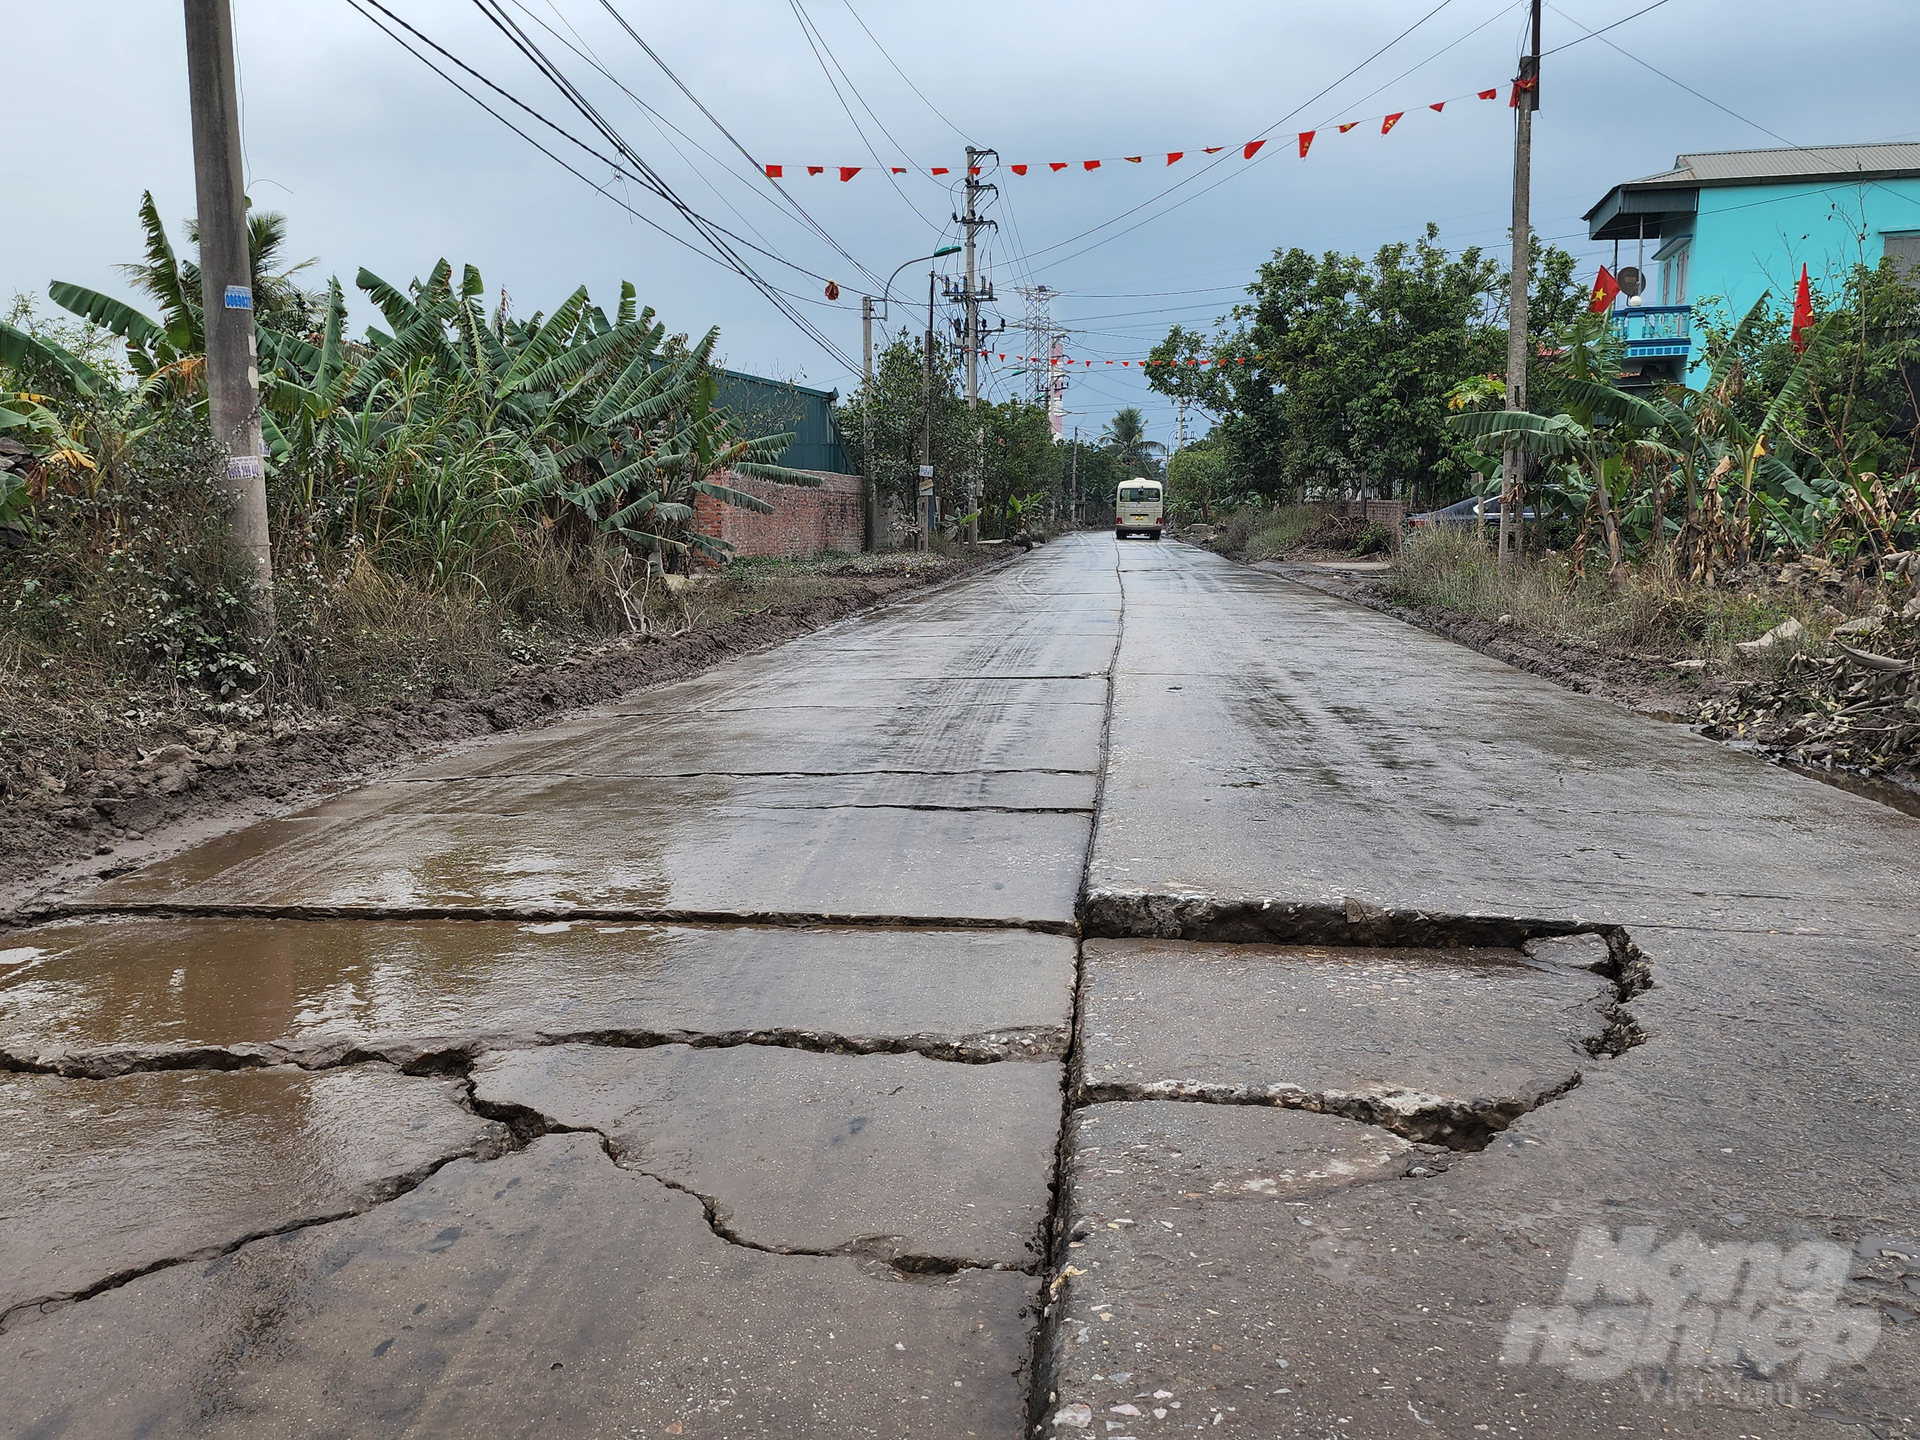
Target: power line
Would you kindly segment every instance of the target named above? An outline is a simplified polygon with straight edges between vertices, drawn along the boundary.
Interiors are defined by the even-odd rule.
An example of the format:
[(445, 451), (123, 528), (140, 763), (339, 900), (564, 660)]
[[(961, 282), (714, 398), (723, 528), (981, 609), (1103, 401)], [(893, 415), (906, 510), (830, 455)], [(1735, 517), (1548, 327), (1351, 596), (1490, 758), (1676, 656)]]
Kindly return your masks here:
[[(710, 221), (682, 201), (656, 172), (592, 109), (522, 31), (489, 10), (483, 0), (475, 0), (476, 6), (545, 73), (632, 165), (636, 174), (613, 162), (486, 77), (375, 0), (365, 1), (389, 20), (562, 137), (673, 206), (713, 252), (709, 254), (659, 225), (555, 154), (375, 18), (356, 0), (347, 1), (369, 21), (541, 152), (654, 229), (710, 260), (716, 260), (747, 280), (805, 334), (841, 364), (852, 365), (827, 336), (788, 303), (789, 294), (761, 276), (731, 248), (724, 236), (758, 252), (759, 248)], [(766, 250), (759, 252), (805, 274), (804, 269)]]
[(776, 288), (767, 282), (719, 236), (728, 233), (686, 204), (634, 149), (527, 33), (507, 14), (499, 0), (473, 0), (476, 7), (547, 77), (570, 103), (650, 182), (650, 187), (678, 211), (691, 226), (744, 277), (799, 328), (838, 361), (852, 370), (852, 361), (825, 333), (791, 306)]
[(798, 0), (789, 0), (789, 5), (831, 89), (875, 164), (899, 197), (919, 219), (937, 232), (943, 229), (938, 223), (927, 218), (901, 188), (890, 161), (882, 159), (844, 97), (828, 64), (829, 57), (855, 98), (881, 131), (910, 164), (905, 147), (899, 145), (865, 100), (819, 30)]
[(779, 183), (766, 175), (765, 167), (691, 90), (632, 26), (610, 0), (599, 0), (602, 7), (667, 77), (696, 107), (774, 189), (801, 220), (869, 280), (878, 283), (879, 277), (844, 248)]
[[(1392, 48), (1452, 3), (1452, 0), (1439, 0), (1438, 4), (1395, 37), (1328, 85), (1263, 130), (1257, 138), (1267, 135), (1298, 114), (1308, 106), (1326, 95)], [(1224, 155), (1192, 172), (1181, 180), (1109, 220), (1062, 241), (1034, 252), (1023, 258), (1030, 259), (1073, 243), (1120, 221), (1197, 180), (1230, 157)], [(1134, 226), (1120, 234), (1130, 233)], [(1083, 249), (1074, 255), (1086, 253)], [(1109, 240), (1119, 237), (1110, 235)]]
[(857, 12), (853, 10), (851, 0), (843, 0), (849, 12), (888, 63), (929, 110), (967, 143), (972, 144), (972, 137), (955, 124), (931, 102), (888, 52)]
[[(560, 158), (496, 110), (362, 8), (362, 0), (346, 0), (359, 13), (450, 84), (540, 151), (586, 184), (674, 242), (715, 263), (728, 263), (668, 230), (649, 217), (612, 195), (606, 188)], [(400, 28), (571, 144), (607, 166), (615, 174), (655, 193), (653, 182), (627, 171), (620, 163), (587, 144), (459, 58), (388, 9), (380, 0), (363, 0)], [(828, 279), (768, 250), (763, 250), (720, 226), (720, 232), (798, 273), (824, 283)], [(781, 291), (791, 297), (812, 302), (811, 298)]]

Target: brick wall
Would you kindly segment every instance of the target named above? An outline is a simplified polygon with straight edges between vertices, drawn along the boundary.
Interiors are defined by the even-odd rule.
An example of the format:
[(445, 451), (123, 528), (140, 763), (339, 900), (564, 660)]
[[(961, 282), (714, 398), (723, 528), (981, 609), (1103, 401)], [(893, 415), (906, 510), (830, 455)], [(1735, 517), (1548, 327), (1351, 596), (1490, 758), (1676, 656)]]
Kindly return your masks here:
[(761, 514), (725, 504), (706, 495), (695, 496), (695, 524), (699, 533), (730, 542), (737, 555), (809, 558), (825, 552), (859, 553), (864, 537), (863, 482), (860, 476), (813, 471), (824, 482), (818, 487), (792, 486), (742, 478), (728, 474), (716, 476), (715, 482), (765, 500), (775, 507), (773, 513)]

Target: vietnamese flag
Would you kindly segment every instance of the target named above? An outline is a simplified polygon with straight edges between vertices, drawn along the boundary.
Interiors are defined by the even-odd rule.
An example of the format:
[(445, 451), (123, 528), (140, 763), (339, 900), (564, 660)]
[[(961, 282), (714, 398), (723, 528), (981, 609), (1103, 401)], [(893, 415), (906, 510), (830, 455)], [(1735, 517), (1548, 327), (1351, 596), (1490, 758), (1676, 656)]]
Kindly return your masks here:
[(1804, 354), (1809, 343), (1810, 333), (1816, 326), (1807, 267), (1804, 263), (1796, 291), (1790, 339), (1795, 352)]
[(1129, 163), (1140, 164), (1143, 160), (1143, 156), (1121, 157)]
[(1310, 146), (1316, 132), (1312, 131), (1298, 133), (1298, 141), (1300, 158), (1306, 158)]
[(945, 175), (951, 172), (949, 167), (933, 167), (930, 172), (933, 176)]
[(1100, 168), (1102, 161), (1096, 159), (1094, 160), (1087, 160), (1082, 162), (1084, 170), (1089, 171)]
[(1247, 143), (1243, 148), (1243, 158), (1251, 159), (1260, 148), (1265, 144), (1265, 140), (1257, 140)]
[(1182, 158), (1185, 152), (1167, 152), (1166, 162), (1169, 166)]
[(896, 174), (906, 173), (905, 167), (890, 167), (891, 173)]
[(969, 174), (976, 177), (981, 174), (981, 167), (973, 166), (969, 168)]
[(1357, 126), (1361, 122), (1350, 122), (1339, 125), (1338, 129), (1339, 133), (1343, 134), (1347, 133)]
[(859, 172), (860, 167), (839, 166), (838, 168), (840, 181), (844, 183), (848, 181)]
[(1048, 162), (1050, 169), (1056, 173), (1068, 167), (1069, 162)]
[(1023, 176), (1027, 174), (1028, 168), (1026, 164), (1017, 164), (1009, 166), (1013, 174)]
[(1384, 135), (1390, 132), (1391, 130), (1403, 116), (1405, 112), (1395, 112), (1384, 117), (1381, 132)]
[(824, 173), (824, 166), (819, 166), (810, 165), (806, 167), (808, 175), (818, 175)]
[(1621, 288), (1617, 280), (1603, 264), (1599, 269), (1592, 290), (1588, 309), (1590, 314), (1604, 314), (1612, 308)]
[(783, 175), (783, 166), (778, 164), (768, 164), (764, 167), (767, 178), (781, 178)]
[(1477, 98), (1484, 100), (1492, 100), (1497, 99), (1497, 88), (1484, 90), (1477, 92)]
[(1205, 147), (1202, 153), (1210, 154), (1217, 153), (1226, 147), (1217, 146), (1213, 147)]

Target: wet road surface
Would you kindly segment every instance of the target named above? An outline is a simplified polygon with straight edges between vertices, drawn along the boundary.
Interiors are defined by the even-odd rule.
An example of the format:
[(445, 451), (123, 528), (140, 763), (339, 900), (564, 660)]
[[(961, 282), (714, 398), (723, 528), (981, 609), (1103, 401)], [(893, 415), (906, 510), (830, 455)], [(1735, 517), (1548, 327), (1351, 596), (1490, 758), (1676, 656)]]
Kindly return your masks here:
[(1527, 676), (1395, 621), (1185, 547), (1087, 535), (690, 680), (440, 760), (112, 881), (47, 923), (0, 937), (0, 1431), (25, 1435), (1173, 1435), (1911, 1435), (1920, 1351), (1920, 822)]

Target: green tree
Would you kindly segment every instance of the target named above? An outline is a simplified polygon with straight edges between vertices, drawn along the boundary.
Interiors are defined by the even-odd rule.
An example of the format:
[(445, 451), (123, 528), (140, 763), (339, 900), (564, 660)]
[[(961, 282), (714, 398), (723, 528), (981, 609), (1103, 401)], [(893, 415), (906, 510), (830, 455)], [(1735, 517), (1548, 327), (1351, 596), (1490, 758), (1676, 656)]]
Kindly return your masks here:
[[(1317, 258), (1298, 248), (1278, 252), (1260, 268), (1243, 303), (1212, 334), (1176, 326), (1154, 351), (1149, 383), (1219, 417), (1214, 431), (1237, 474), (1266, 499), (1373, 492), (1444, 500), (1462, 493), (1479, 479), (1467, 445), (1447, 424), (1449, 394), (1464, 378), (1504, 368), (1506, 278), (1495, 259), (1473, 246), (1455, 255), (1438, 242), (1438, 228), (1430, 224), (1421, 239), (1382, 246), (1370, 259), (1330, 251)], [(1535, 306), (1529, 330), (1543, 339), (1578, 311), (1580, 299), (1567, 252), (1536, 245), (1532, 284)]]
[(1231, 467), (1227, 455), (1217, 442), (1207, 440), (1186, 447), (1170, 456), (1166, 468), (1167, 501), (1182, 519), (1196, 514), (1207, 523), (1212, 523), (1214, 507), (1229, 495), (1233, 484)]

